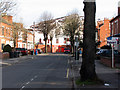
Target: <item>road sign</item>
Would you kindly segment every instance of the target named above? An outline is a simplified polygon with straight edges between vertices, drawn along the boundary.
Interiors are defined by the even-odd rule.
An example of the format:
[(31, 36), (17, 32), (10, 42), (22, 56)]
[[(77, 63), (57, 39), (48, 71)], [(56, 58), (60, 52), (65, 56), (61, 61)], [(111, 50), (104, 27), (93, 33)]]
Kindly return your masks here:
[(112, 44), (116, 44), (117, 42), (118, 41), (111, 40), (107, 40), (107, 43)]
[(119, 37), (113, 37), (108, 39), (107, 37), (107, 43), (112, 44), (117, 44), (119, 39), (117, 38)]

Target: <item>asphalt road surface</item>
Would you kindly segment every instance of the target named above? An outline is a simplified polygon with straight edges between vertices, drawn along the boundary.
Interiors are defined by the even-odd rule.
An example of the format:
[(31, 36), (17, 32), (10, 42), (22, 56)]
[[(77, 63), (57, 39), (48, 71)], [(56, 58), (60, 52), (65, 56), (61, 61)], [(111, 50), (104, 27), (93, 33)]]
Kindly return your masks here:
[(3, 68), (3, 74), (2, 72), (3, 77), (2, 84), (3, 88), (19, 88), (19, 90), (24, 90), (26, 88), (70, 88), (72, 87), (71, 80), (70, 81), (67, 77), (67, 72), (68, 60), (67, 62), (68, 55), (66, 54), (53, 54), (49, 55), (43, 55), (37, 56), (28, 60), (26, 60), (23, 62), (13, 65), (6, 67)]

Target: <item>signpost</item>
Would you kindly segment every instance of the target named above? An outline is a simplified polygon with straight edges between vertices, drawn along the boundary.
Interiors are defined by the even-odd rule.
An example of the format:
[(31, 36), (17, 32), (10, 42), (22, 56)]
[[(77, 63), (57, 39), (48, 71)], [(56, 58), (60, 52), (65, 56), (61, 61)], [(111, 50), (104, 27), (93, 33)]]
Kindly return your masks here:
[(112, 45), (112, 68), (114, 68), (114, 62), (115, 64), (114, 57), (114, 44), (118, 44), (119, 40), (119, 38), (117, 37), (111, 37), (107, 38), (107, 43)]

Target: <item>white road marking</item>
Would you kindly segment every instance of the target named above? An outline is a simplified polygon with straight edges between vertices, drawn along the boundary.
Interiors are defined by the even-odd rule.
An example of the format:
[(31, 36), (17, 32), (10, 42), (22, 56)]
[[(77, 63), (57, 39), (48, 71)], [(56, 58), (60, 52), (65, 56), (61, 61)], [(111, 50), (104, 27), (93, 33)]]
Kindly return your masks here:
[(31, 79), (32, 82), (34, 79)]
[(21, 89), (25, 88), (25, 86), (21, 86), (23, 87), (19, 90), (23, 90)]
[(25, 83), (27, 84), (31, 83), (29, 82)]
[(39, 77), (37, 76), (33, 77), (35, 78)]
[(25, 86), (22, 86), (22, 88), (25, 88)]
[(67, 72), (66, 78), (68, 78), (69, 73), (69, 69), (68, 67)]

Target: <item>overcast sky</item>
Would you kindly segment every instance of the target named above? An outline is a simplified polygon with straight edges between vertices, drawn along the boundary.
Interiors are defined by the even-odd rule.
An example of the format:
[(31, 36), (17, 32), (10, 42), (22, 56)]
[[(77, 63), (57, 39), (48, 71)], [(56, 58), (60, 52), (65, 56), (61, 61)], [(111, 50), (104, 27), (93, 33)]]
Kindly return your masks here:
[[(18, 0), (19, 8), (18, 7), (16, 18), (15, 16), (14, 21), (19, 21), (24, 23), (26, 27), (29, 27), (34, 21), (37, 22), (40, 17), (41, 14), (45, 11), (47, 11), (53, 14), (54, 18), (57, 18), (67, 15), (67, 13), (71, 12), (73, 9), (77, 9), (79, 11), (80, 15), (84, 15), (83, 10), (84, 7), (83, 0)], [(105, 17), (108, 18), (112, 18), (112, 17), (117, 15), (118, 9), (118, 1), (120, 1), (120, 0), (96, 0), (96, 19), (101, 18), (99, 19), (104, 19)]]

